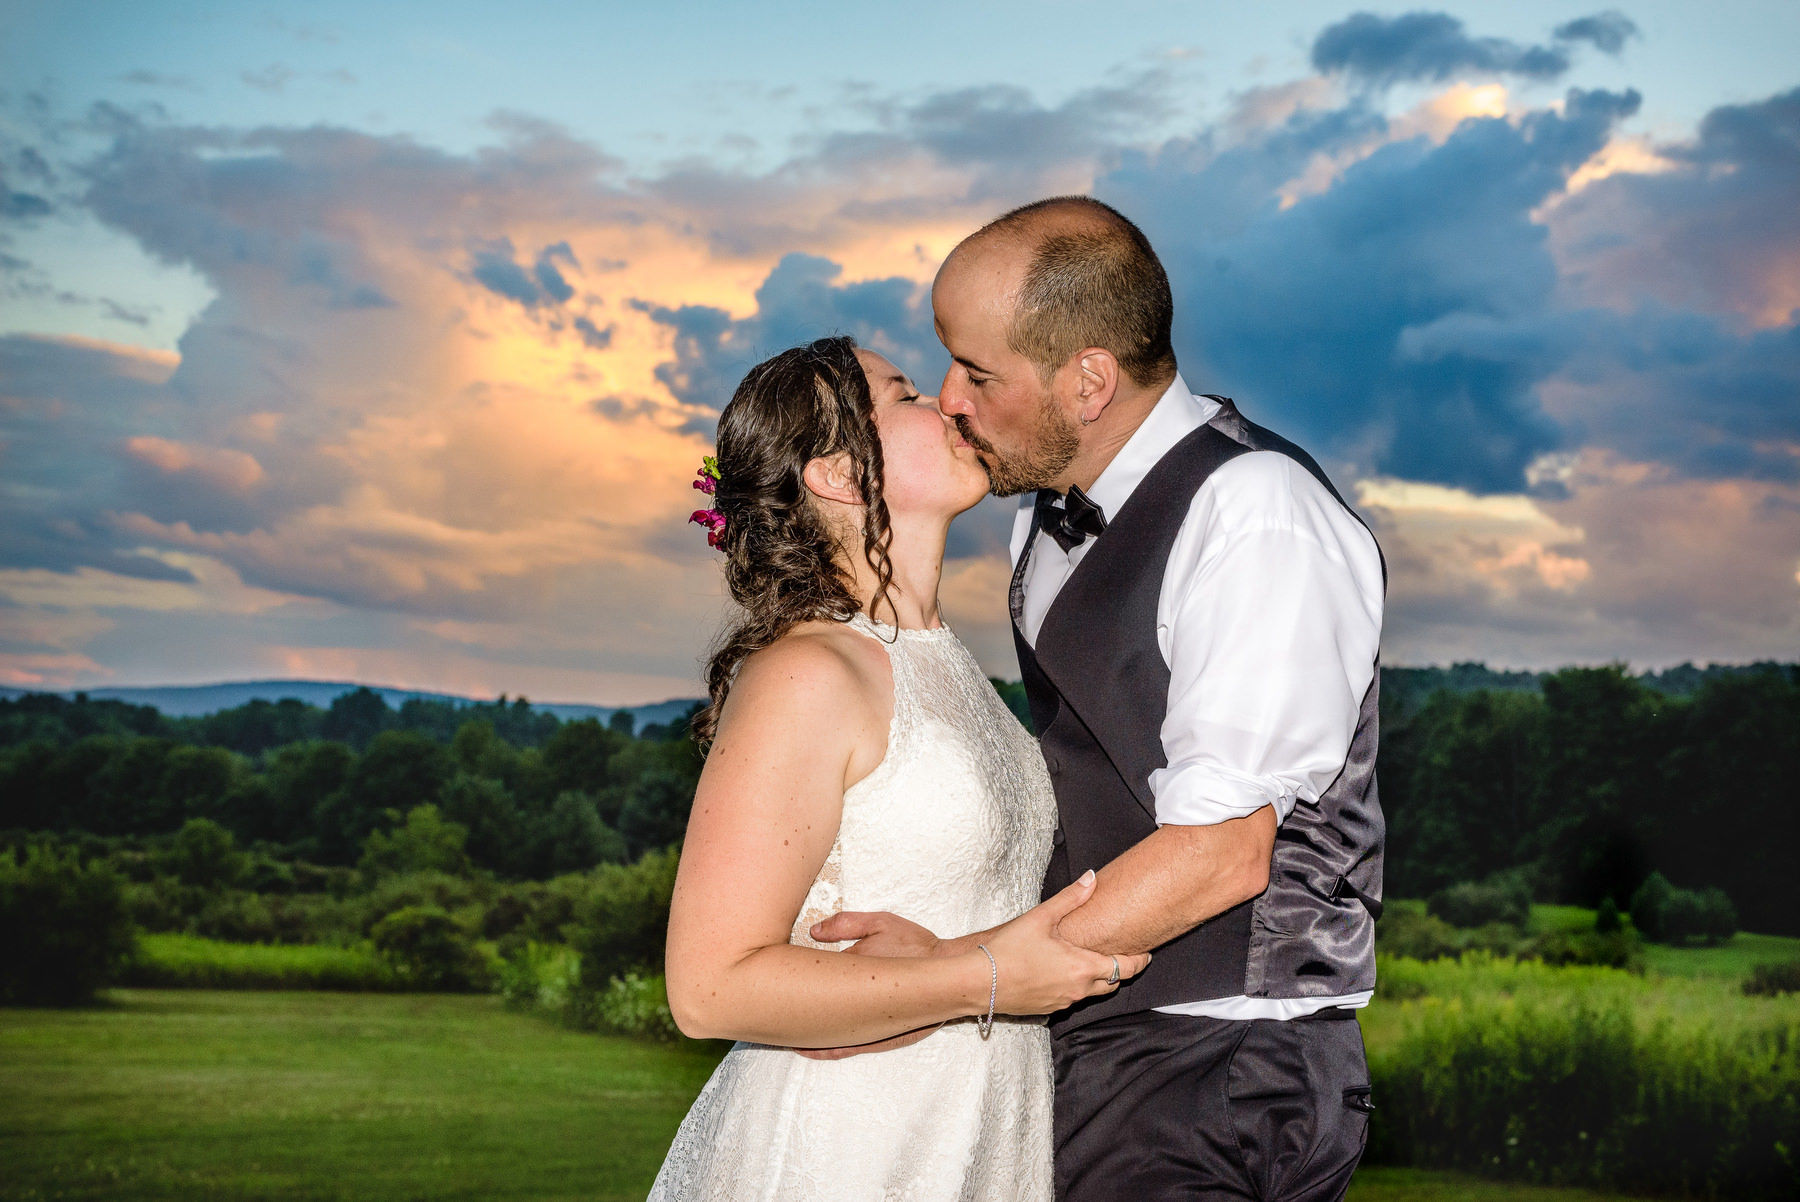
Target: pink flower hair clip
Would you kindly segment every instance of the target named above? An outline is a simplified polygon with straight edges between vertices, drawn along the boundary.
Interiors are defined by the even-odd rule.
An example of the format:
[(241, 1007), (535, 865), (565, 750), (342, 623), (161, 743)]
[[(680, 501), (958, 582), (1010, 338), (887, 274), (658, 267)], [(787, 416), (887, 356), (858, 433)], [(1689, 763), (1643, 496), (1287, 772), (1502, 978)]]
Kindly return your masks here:
[[(707, 530), (708, 546), (718, 548), (721, 544), (726, 519), (715, 507), (694, 511), (688, 521), (700, 525)], [(692, 487), (710, 496), (714, 495), (720, 477), (716, 456), (704, 456)]]

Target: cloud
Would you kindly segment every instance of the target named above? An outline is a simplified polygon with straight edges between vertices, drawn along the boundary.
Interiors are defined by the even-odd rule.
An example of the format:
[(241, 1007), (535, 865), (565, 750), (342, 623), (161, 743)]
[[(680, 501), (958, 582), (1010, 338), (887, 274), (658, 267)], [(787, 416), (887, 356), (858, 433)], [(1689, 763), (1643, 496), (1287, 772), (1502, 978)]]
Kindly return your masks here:
[[(1465, 73), (1510, 74), (1541, 80), (1558, 78), (1571, 67), (1567, 53), (1559, 47), (1523, 45), (1504, 38), (1470, 36), (1461, 20), (1445, 13), (1413, 12), (1390, 18), (1364, 12), (1355, 14), (1323, 30), (1312, 43), (1311, 63), (1320, 73), (1349, 75), (1381, 85), (1405, 81), (1444, 81)], [(1559, 29), (1559, 37), (1597, 39), (1617, 32), (1609, 18), (1587, 18), (1594, 26), (1572, 21), (1563, 31), (1580, 26), (1583, 32), (1564, 34)]]
[(125, 449), (128, 455), (163, 472), (174, 475), (191, 474), (225, 490), (240, 493), (247, 492), (264, 478), (265, 473), (254, 456), (226, 448), (198, 446), (149, 435), (136, 435), (125, 440)]
[[(1429, 357), (1418, 353), (1418, 332), (1462, 313), (1487, 317), (1539, 314), (1556, 292), (1557, 268), (1530, 213), (1605, 144), (1616, 122), (1636, 109), (1637, 95), (1570, 91), (1562, 109), (1529, 111), (1518, 119), (1476, 118), (1459, 123), (1438, 145), (1423, 136), (1386, 144), (1347, 167), (1328, 190), (1281, 208), (1278, 183), (1320, 150), (1361, 140), (1386, 122), (1358, 109), (1297, 115), (1267, 136), (1183, 168), (1156, 162), (1133, 163), (1100, 180), (1096, 190), (1136, 215), (1165, 258), (1177, 287), (1177, 336), (1193, 385), (1240, 396), (1249, 412), (1363, 471), (1486, 491), (1516, 489), (1529, 462), (1564, 443), (1566, 435), (1541, 405), (1533, 389), (1554, 364), (1547, 355), (1479, 355), (1443, 346)], [(1223, 197), (1224, 204), (1197, 206), (1194, 196)], [(1261, 185), (1234, 204), (1245, 179)]]
[(1656, 171), (1620, 171), (1597, 180), (1557, 205), (1546, 217), (1570, 292), (1584, 299), (1622, 309), (1649, 297), (1671, 306), (1734, 314), (1756, 327), (1789, 325), (1800, 308), (1800, 155), (1800, 87), (1760, 101), (1716, 107), (1703, 119), (1693, 140), (1654, 147)]
[(282, 92), (295, 75), (293, 70), (281, 64), (272, 64), (259, 71), (245, 71), (240, 74), (240, 79), (247, 85), (258, 90), (271, 93)]
[(543, 298), (544, 290), (514, 259), (514, 248), (509, 238), (491, 240), (477, 239), (471, 249), (471, 274), (475, 280), (494, 293), (528, 306), (536, 304)]
[(707, 306), (647, 307), (650, 317), (674, 332), (674, 360), (657, 368), (657, 377), (678, 399), (716, 411), (723, 408), (745, 372), (757, 362), (788, 347), (832, 334), (849, 333), (861, 344), (885, 354), (927, 388), (934, 388), (948, 362), (933, 335), (927, 295), (917, 281), (898, 277), (839, 284), (842, 266), (824, 258), (796, 252), (783, 256), (753, 294), (757, 309), (752, 316), (734, 320), (723, 310)]
[(1587, 41), (1601, 51), (1610, 55), (1618, 55), (1627, 40), (1637, 36), (1640, 32), (1635, 22), (1616, 10), (1607, 11), (1575, 19), (1558, 26), (1554, 31), (1554, 38), (1563, 41)]
[[(1636, 93), (1571, 90), (1551, 103), (1521, 101), (1511, 84), (1560, 76), (1530, 52), (1616, 51), (1634, 34), (1612, 13), (1560, 25), (1545, 48), (1479, 37), (1446, 19), (1337, 25), (1329, 72), (1258, 88), (1175, 138), (1144, 133), (1179, 119), (1157, 75), (1045, 105), (1013, 88), (860, 95), (776, 167), (755, 172), (695, 161), (632, 177), (602, 150), (531, 114), (495, 113), (490, 143), (464, 154), (345, 128), (187, 127), (139, 109), (97, 108), (84, 127), (108, 146), (44, 184), (15, 147), (0, 148), (15, 189), (88, 214), (204, 278), (215, 294), (170, 355), (65, 339), (0, 337), (0, 671), (65, 681), (309, 670), (429, 684), (616, 700), (606, 689), (685, 691), (723, 609), (714, 557), (683, 523), (717, 412), (751, 363), (802, 340), (843, 331), (888, 354), (928, 390), (942, 378), (926, 288), (954, 241), (1006, 207), (1051, 192), (1094, 190), (1140, 222), (1177, 285), (1177, 349), (1191, 385), (1236, 396), (1247, 412), (1316, 451), (1377, 522), (1394, 567), (1389, 659), (1745, 658), (1794, 644), (1800, 342), (1794, 317), (1796, 95), (1719, 108), (1685, 141), (1625, 137)], [(1003, 552), (1012, 506), (991, 500), (954, 525), (944, 581), (946, 611), (992, 672), (1011, 675)], [(1368, 83), (1440, 80), (1402, 112)]]
[(0, 173), (0, 219), (23, 220), (46, 216), (54, 210), (49, 201), (37, 194), (14, 190), (9, 187), (4, 173)]

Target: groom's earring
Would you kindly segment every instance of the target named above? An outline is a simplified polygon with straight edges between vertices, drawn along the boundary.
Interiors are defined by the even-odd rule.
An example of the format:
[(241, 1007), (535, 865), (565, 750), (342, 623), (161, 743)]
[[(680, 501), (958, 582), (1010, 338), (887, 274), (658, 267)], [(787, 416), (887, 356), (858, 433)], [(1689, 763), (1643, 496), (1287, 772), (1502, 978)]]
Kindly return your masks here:
[(1092, 424), (1097, 419), (1097, 415), (1095, 418), (1091, 418), (1083, 417), (1079, 419), (1082, 426), (1087, 426)]

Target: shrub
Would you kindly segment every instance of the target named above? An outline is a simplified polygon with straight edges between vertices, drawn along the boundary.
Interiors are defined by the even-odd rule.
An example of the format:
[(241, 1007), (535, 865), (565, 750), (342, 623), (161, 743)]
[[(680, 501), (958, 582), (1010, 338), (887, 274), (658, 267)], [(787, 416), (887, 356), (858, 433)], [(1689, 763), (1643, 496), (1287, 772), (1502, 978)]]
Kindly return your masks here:
[(1674, 889), (1660, 872), (1652, 872), (1639, 886), (1632, 896), (1629, 908), (1634, 926), (1646, 938), (1656, 941), (1664, 940), (1665, 917)]
[(1757, 965), (1742, 986), (1744, 994), (1754, 996), (1775, 996), (1786, 993), (1800, 993), (1800, 960), (1783, 963)]
[(355, 900), (362, 912), (361, 929), (369, 933), (385, 917), (395, 911), (410, 906), (436, 907), (452, 913), (476, 910), (483, 886), (477, 881), (432, 870), (382, 877), (360, 898)]
[(1737, 933), (1738, 919), (1736, 908), (1724, 890), (1711, 886), (1700, 893), (1702, 913), (1702, 935), (1710, 943), (1724, 942)]
[(135, 951), (137, 931), (126, 908), (122, 881), (109, 865), (97, 861), (82, 865), (76, 852), (41, 844), (29, 846), (22, 860), (14, 848), (0, 855), (0, 1002), (28, 1005), (67, 1005), (90, 1000), (97, 989), (115, 982)]
[(581, 956), (580, 985), (593, 994), (605, 990), (612, 978), (633, 971), (660, 973), (677, 857), (673, 850), (648, 853), (632, 866), (604, 865), (587, 875), (587, 890), (578, 900), (569, 926), (570, 943)]
[(579, 956), (564, 945), (531, 940), (523, 940), (509, 945), (495, 967), (495, 988), (510, 1005), (532, 1007), (561, 1015), (565, 1013), (578, 983)]
[(371, 934), (376, 951), (397, 975), (416, 989), (455, 991), (486, 988), (488, 979), (487, 967), (463, 928), (443, 909), (433, 906), (407, 906), (390, 913), (377, 923)]
[(598, 996), (598, 1025), (604, 1030), (667, 1042), (674, 1042), (682, 1038), (667, 1003), (665, 978), (660, 975), (644, 978), (628, 972), (621, 978), (614, 978)]
[(161, 866), (184, 884), (205, 889), (233, 886), (244, 877), (248, 869), (248, 857), (237, 847), (232, 831), (209, 818), (190, 818), (183, 824), (161, 856)]
[(1376, 940), (1379, 951), (1385, 955), (1427, 961), (1460, 954), (1462, 944), (1455, 929), (1441, 919), (1411, 906), (1390, 905), (1376, 926)]
[(1523, 882), (1515, 878), (1502, 878), (1479, 884), (1463, 883), (1450, 886), (1431, 895), (1427, 903), (1429, 913), (1458, 928), (1478, 928), (1499, 922), (1521, 928), (1529, 919), (1530, 897)]
[(1554, 966), (1580, 965), (1619, 968), (1638, 973), (1644, 972), (1645, 962), (1641, 942), (1634, 934), (1616, 928), (1608, 933), (1553, 931), (1532, 940), (1524, 949), (1524, 954)]
[(1737, 931), (1736, 909), (1723, 890), (1714, 887), (1696, 891), (1675, 888), (1659, 873), (1652, 873), (1633, 895), (1631, 910), (1634, 925), (1646, 937), (1658, 942), (1681, 943), (1697, 938), (1709, 944), (1724, 942)]
[(1610, 934), (1623, 930), (1622, 916), (1618, 906), (1611, 896), (1603, 898), (1597, 910), (1595, 920), (1595, 932), (1603, 935)]

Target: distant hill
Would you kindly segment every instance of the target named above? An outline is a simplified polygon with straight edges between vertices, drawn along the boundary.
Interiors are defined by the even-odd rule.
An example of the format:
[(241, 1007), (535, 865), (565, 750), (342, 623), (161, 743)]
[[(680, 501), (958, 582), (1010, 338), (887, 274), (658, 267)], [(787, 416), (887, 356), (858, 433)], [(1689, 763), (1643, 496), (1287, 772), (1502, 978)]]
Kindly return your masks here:
[[(58, 691), (58, 695), (73, 699), (79, 691), (94, 700), (116, 700), (131, 704), (152, 706), (171, 717), (196, 717), (240, 706), (257, 699), (273, 703), (288, 697), (326, 709), (336, 697), (364, 686), (356, 682), (301, 680), (257, 680), (186, 686), (99, 687), (84, 690)], [(701, 699), (678, 699), (632, 707), (606, 707), (572, 703), (548, 703), (530, 700), (532, 710), (550, 713), (564, 720), (595, 718), (604, 722), (621, 709), (632, 714), (636, 730), (653, 723), (665, 724), (681, 717)], [(370, 685), (370, 689), (395, 709), (407, 699), (420, 699), (462, 705), (493, 700), (446, 693)], [(32, 692), (50, 692), (0, 686), (0, 697), (10, 700)]]
[[(190, 686), (102, 687), (56, 694), (71, 699), (82, 691), (91, 699), (152, 706), (170, 717), (197, 717), (262, 699), (272, 703), (288, 697), (326, 709), (336, 697), (364, 686), (354, 681), (289, 680), (242, 681)], [(1493, 670), (1482, 663), (1465, 662), (1446, 667), (1383, 667), (1382, 695), (1408, 714), (1438, 689), (1459, 693), (1485, 689), (1537, 691), (1548, 672)], [(594, 718), (604, 722), (621, 709), (633, 714), (635, 729), (678, 720), (703, 699), (680, 698), (623, 708), (530, 700), (531, 709), (567, 720)], [(1637, 679), (1647, 686), (1672, 695), (1690, 695), (1712, 676), (1772, 669), (1791, 674), (1800, 672), (1796, 665), (1761, 662), (1756, 664), (1695, 666), (1684, 664), (1657, 672), (1637, 673)], [(490, 698), (370, 685), (391, 708), (415, 698), (459, 705), (492, 702)], [(28, 693), (51, 691), (0, 687), (0, 698), (11, 700)]]

